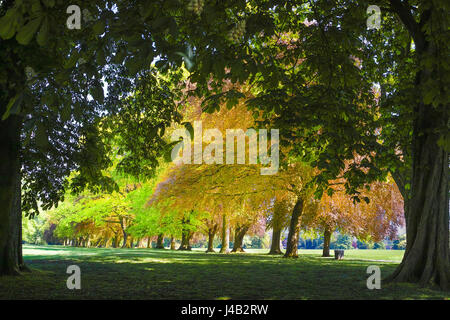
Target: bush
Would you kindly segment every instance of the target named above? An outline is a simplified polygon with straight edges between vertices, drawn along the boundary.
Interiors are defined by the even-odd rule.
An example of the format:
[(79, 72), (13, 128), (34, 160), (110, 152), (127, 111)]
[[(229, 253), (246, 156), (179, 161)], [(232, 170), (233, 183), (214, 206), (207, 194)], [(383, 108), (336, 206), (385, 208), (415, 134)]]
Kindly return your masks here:
[(334, 248), (332, 249), (344, 249), (344, 250), (353, 248), (352, 247), (352, 238), (348, 235), (343, 235), (339, 234), (336, 241), (334, 243)]
[(382, 242), (378, 242), (374, 243), (373, 249), (386, 249), (385, 244)]
[(392, 249), (397, 250), (405, 250), (406, 248), (406, 235), (402, 235), (400, 238), (393, 241), (393, 245)]

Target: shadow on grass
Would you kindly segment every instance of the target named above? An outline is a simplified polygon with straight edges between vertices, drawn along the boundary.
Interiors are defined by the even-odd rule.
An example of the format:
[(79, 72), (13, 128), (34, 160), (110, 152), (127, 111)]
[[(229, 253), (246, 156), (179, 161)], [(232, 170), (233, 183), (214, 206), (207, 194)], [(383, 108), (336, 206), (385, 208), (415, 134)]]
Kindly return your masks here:
[[(333, 259), (310, 255), (304, 255), (297, 259), (284, 259), (279, 256), (273, 256), (262, 254), (232, 254), (224, 255), (207, 253), (149, 249), (95, 249), (60, 247), (30, 247), (34, 255), (27, 257), (27, 263), (35, 272), (18, 277), (0, 277), (0, 299), (13, 299), (222, 299), (226, 298), (237, 299), (442, 299), (450, 296), (448, 292), (436, 291), (403, 284), (382, 284), (382, 290), (370, 290), (366, 288), (367, 267), (374, 264), (380, 266), (383, 278), (392, 273), (397, 264), (390, 262), (374, 262), (355, 259), (337, 261)], [(73, 291), (66, 288), (66, 269), (71, 263), (81, 267), (82, 289)]]

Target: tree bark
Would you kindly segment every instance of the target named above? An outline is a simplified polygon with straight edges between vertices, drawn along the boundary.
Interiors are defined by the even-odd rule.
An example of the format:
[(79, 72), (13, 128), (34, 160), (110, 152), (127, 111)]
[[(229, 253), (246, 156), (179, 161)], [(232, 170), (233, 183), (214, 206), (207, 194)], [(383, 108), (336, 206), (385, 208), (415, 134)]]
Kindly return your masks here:
[(272, 236), (271, 246), (270, 250), (268, 254), (273, 255), (277, 255), (282, 254), (281, 248), (280, 246), (281, 238), (281, 234), (282, 230), (279, 228), (274, 227), (273, 229)]
[(331, 232), (327, 227), (324, 232), (324, 237), (323, 252), (322, 257), (330, 257), (330, 246), (331, 236)]
[(127, 245), (127, 238), (128, 236), (126, 231), (126, 227), (125, 222), (123, 217), (121, 220), (120, 218), (120, 224), (123, 235), (123, 241), (122, 248), (125, 248)]
[(21, 186), (20, 175), (20, 133), (22, 121), (20, 117), (11, 114), (7, 119), (0, 121), (0, 153), (1, 157), (0, 166), (0, 266), (0, 275), (16, 275), (20, 274), (20, 270), (23, 265), (23, 261), (19, 261), (21, 256), (22, 245), (21, 240), (21, 219), (22, 219), (20, 199)]
[(156, 249), (164, 249), (164, 236), (162, 233), (158, 235), (156, 246)]
[(303, 198), (299, 197), (293, 209), (289, 229), (286, 251), (284, 257), (289, 258), (287, 257), (298, 258), (298, 240), (300, 228), (300, 224), (303, 207)]
[[(387, 280), (399, 282), (416, 282), (422, 285), (435, 284), (446, 290), (450, 287), (449, 236), (449, 163), (448, 152), (438, 145), (437, 141), (441, 138), (442, 132), (448, 131), (449, 113), (448, 102), (435, 106), (419, 102), (413, 110), (412, 161), (411, 190), (411, 197), (409, 201), (405, 198), (405, 211), (407, 246), (402, 262), (394, 272)], [(422, 25), (431, 23), (431, 19), (439, 9), (432, 3), (427, 9), (421, 13), (420, 22), (416, 21), (411, 12), (409, 5), (397, 0), (391, 0), (390, 4), (414, 40), (418, 64), (414, 91), (418, 93), (422, 92), (427, 82), (443, 73), (445, 69), (441, 62), (439, 37), (427, 37)], [(433, 19), (433, 34), (440, 34), (448, 30), (447, 20), (443, 19)], [(445, 86), (434, 83), (439, 86), (436, 91), (444, 96), (447, 94)], [(436, 63), (424, 66), (419, 63), (429, 59)], [(419, 96), (420, 101), (424, 98)]]
[(118, 233), (114, 238), (112, 244), (113, 248), (118, 248), (119, 246), (120, 235), (119, 237)]
[(210, 228), (209, 227), (208, 234), (208, 246), (206, 252), (207, 253), (211, 252), (215, 252), (213, 244), (214, 239), (218, 229), (218, 225), (216, 224), (214, 224), (214, 226)]
[(222, 228), (222, 242), (221, 246), (220, 253), (228, 253), (229, 249), (229, 240), (228, 223), (226, 215), (224, 213), (223, 217)]
[(400, 265), (387, 280), (399, 282), (416, 282), (422, 285), (435, 284), (446, 290), (450, 287), (449, 238), (449, 191), (448, 187), (449, 163), (449, 153), (437, 145), (440, 135), (432, 128), (441, 127), (449, 119), (433, 107), (420, 104), (417, 108), (416, 119), (414, 123), (413, 140), (413, 160), (411, 186), (411, 199), (405, 202), (407, 206), (405, 211), (407, 244), (404, 256)]
[(192, 250), (191, 246), (190, 245), (190, 241), (192, 237), (193, 233), (188, 231), (184, 231), (182, 234), (182, 238), (180, 248), (179, 246), (178, 250), (184, 250), (188, 251)]
[(178, 250), (186, 250), (190, 251), (191, 250), (190, 241), (193, 235), (193, 231), (192, 233), (186, 226), (190, 222), (189, 218), (187, 219), (183, 218), (182, 223), (182, 235), (181, 244)]
[(242, 246), (243, 246), (243, 239), (244, 237), (246, 232), (248, 231), (249, 227), (248, 225), (243, 225), (245, 226), (240, 226), (236, 227), (235, 231), (235, 235), (234, 239), (233, 248), (231, 252), (245, 252)]
[(170, 240), (170, 250), (175, 250), (175, 238), (172, 236)]

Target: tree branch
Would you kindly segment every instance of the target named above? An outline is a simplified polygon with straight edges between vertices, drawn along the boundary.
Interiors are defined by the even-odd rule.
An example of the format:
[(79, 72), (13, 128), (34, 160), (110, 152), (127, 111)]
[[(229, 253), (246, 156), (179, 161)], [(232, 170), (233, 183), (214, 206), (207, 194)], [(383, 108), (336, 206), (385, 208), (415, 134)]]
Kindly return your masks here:
[(421, 31), (420, 26), (415, 20), (411, 12), (411, 8), (403, 3), (402, 1), (398, 0), (390, 0), (390, 5), (393, 10), (399, 17), (411, 35), (415, 43), (416, 48), (418, 52), (421, 52), (424, 48), (425, 43), (425, 39), (424, 35)]

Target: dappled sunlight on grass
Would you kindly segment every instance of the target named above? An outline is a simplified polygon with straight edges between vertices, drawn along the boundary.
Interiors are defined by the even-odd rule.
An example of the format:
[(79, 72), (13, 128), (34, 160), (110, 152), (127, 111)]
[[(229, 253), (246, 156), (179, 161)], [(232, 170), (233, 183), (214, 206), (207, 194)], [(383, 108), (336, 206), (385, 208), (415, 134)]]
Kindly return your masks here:
[[(374, 264), (380, 266), (383, 278), (390, 274), (398, 263), (389, 261), (397, 258), (404, 253), (378, 250), (346, 250), (344, 259), (338, 261), (331, 258), (322, 258), (320, 250), (300, 250), (298, 259), (287, 259), (266, 254), (267, 250), (250, 250), (246, 253), (221, 255), (217, 253), (204, 253), (204, 250), (195, 250), (191, 252), (149, 249), (126, 249), (78, 248), (50, 246), (26, 246), (24, 252), (27, 263), (35, 272), (19, 277), (0, 277), (0, 298), (41, 299), (224, 299), (404, 299), (442, 299), (450, 296), (445, 292), (422, 288), (412, 285), (382, 283), (382, 290), (370, 290), (366, 289), (367, 267)], [(80, 266), (82, 277), (82, 291), (74, 293), (66, 288), (66, 267), (71, 264), (76, 264)], [(369, 260), (380, 258), (387, 260), (374, 262)]]

